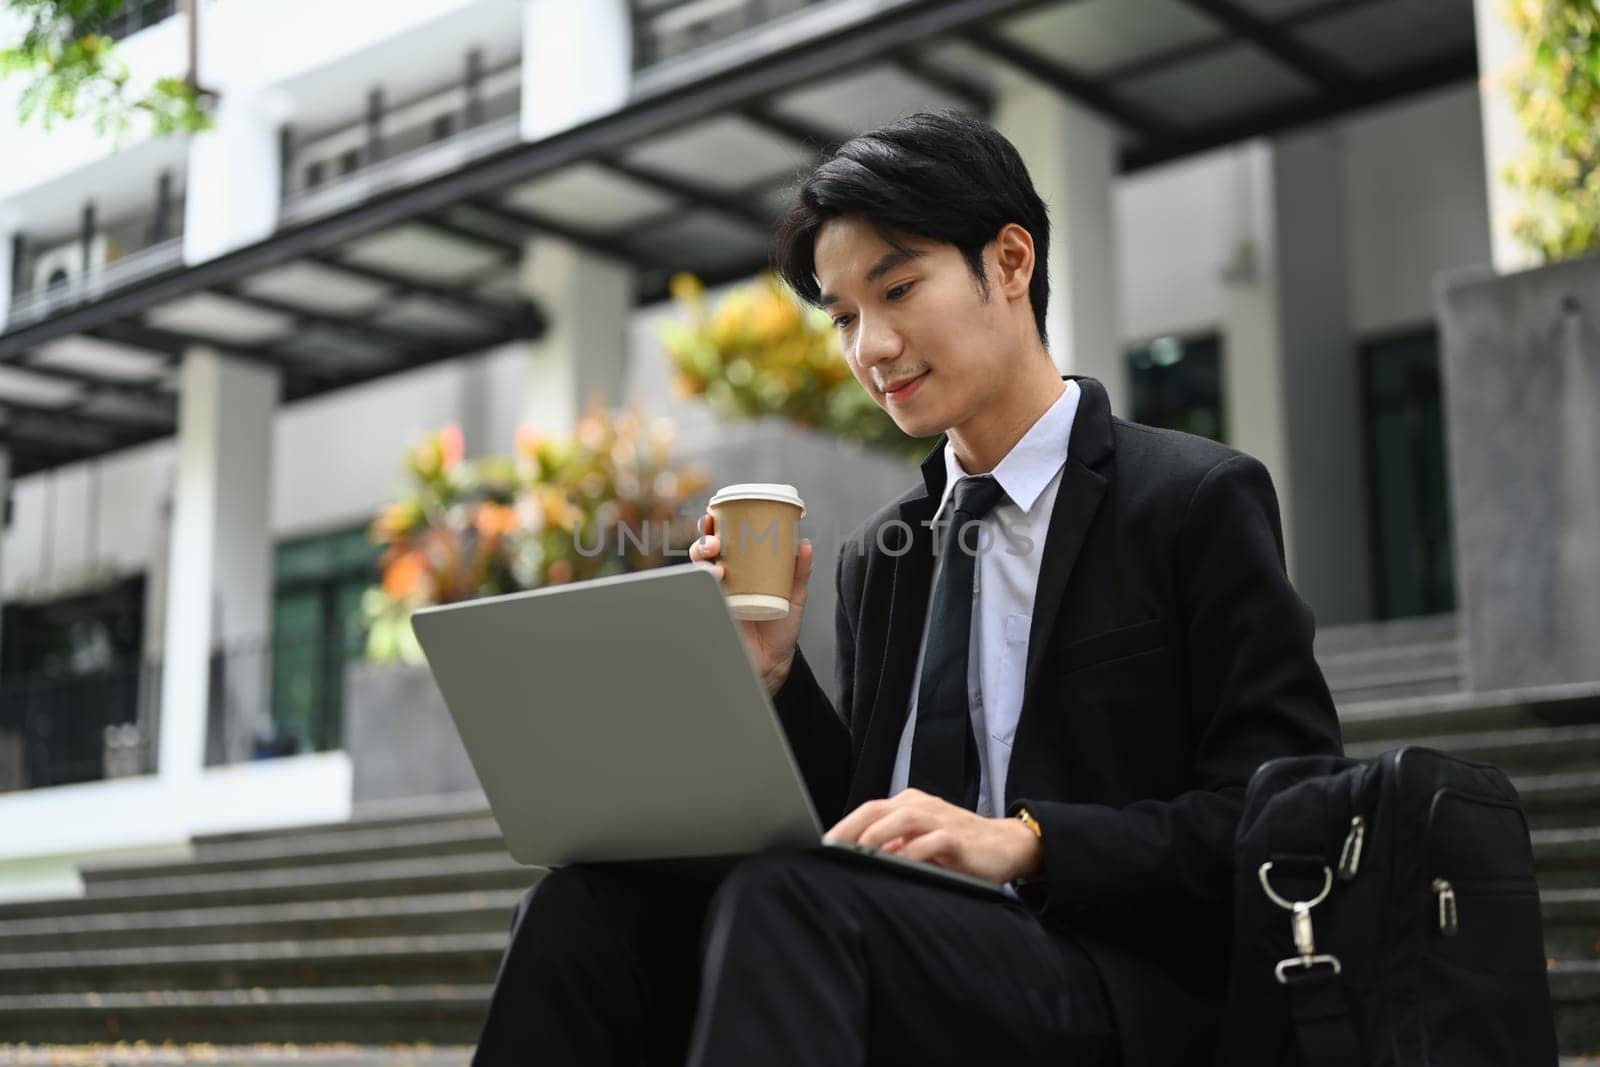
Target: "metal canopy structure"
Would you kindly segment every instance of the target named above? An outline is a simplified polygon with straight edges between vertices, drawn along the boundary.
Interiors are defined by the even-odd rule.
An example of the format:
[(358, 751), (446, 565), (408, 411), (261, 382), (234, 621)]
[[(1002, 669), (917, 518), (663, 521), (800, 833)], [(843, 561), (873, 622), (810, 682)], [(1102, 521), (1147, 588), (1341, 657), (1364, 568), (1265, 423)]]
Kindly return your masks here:
[(1274, 133), (1476, 75), (1472, 0), (836, 0), (640, 72), (630, 104), (601, 119), (539, 142), (516, 144), (442, 176), (378, 196), (356, 207), (284, 228), (257, 244), (189, 268), (173, 268), (0, 335), (0, 442), (10, 449), (16, 477), (171, 435), (177, 422), (177, 365), (184, 351), (200, 344), (281, 369), (286, 402), (540, 334), (546, 318), (519, 290), (520, 263), (528, 237), (553, 234), (636, 268), (641, 302), (661, 298), (672, 272), (693, 271), (715, 285), (766, 265), (768, 235), (796, 180), (826, 147), (906, 111), (946, 106), (987, 114), (1000, 85), (1020, 72), (1107, 118), (1119, 133), (1124, 169), (1136, 169), (1246, 138)]

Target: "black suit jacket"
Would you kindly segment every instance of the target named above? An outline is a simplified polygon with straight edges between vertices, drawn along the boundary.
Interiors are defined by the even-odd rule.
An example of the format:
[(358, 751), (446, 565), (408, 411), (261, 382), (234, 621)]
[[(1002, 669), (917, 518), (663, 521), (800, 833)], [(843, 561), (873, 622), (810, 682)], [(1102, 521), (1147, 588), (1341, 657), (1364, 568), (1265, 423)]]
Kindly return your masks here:
[[(1287, 580), (1277, 499), (1264, 466), (1242, 453), (1194, 436), (1148, 428), (1113, 418), (1105, 389), (1094, 379), (1077, 378), (1082, 392), (1045, 546), (1032, 619), (1023, 701), (1007, 779), (1008, 815), (1024, 804), (1042, 823), (1047, 882), (1030, 887), (1024, 898), (1049, 928), (1074, 937), (1096, 960), (1117, 1016), (1125, 1067), (1176, 1067), (1211, 1063), (1227, 973), (1231, 916), (1232, 841), (1248, 779), (1259, 763), (1277, 756), (1343, 752), (1337, 716), (1312, 650), (1313, 614)], [(800, 653), (774, 704), (825, 826), (868, 799), (886, 797), (909, 697), (935, 561), (931, 520), (945, 482), (942, 439), (922, 465), (923, 483), (876, 513), (842, 545), (837, 572), (835, 703), (829, 699)]]

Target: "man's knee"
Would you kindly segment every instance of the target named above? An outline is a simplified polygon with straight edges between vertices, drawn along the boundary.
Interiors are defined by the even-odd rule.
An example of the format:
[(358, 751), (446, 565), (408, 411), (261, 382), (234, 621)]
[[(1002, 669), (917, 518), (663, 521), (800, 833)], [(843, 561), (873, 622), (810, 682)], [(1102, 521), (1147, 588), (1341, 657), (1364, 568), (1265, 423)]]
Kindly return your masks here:
[(512, 925), (513, 937), (520, 941), (532, 937), (545, 944), (559, 944), (567, 939), (556, 935), (583, 929), (591, 929), (602, 922), (601, 906), (596, 889), (596, 873), (581, 864), (553, 869), (523, 893), (515, 909)]
[(771, 850), (752, 856), (738, 864), (722, 881), (711, 901), (711, 915), (730, 916), (736, 913), (763, 916), (778, 911), (836, 905), (842, 896), (837, 889), (846, 872), (840, 865), (823, 856), (790, 850)]

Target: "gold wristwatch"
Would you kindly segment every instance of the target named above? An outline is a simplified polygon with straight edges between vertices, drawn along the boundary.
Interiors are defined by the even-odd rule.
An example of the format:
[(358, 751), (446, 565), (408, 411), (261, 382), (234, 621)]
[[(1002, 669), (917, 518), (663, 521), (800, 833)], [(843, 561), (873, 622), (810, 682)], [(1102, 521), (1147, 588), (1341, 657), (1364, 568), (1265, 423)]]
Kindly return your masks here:
[(1016, 816), (1020, 820), (1034, 833), (1036, 837), (1042, 840), (1042, 828), (1033, 815), (1024, 807), (1018, 809)]

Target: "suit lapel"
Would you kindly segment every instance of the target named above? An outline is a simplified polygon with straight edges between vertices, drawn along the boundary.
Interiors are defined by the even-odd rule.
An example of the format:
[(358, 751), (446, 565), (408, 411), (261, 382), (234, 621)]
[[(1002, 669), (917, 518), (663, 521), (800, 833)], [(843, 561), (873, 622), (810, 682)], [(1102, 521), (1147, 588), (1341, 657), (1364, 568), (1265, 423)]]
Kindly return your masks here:
[(1019, 751), (1034, 750), (1022, 741), (1036, 712), (1042, 667), (1051, 638), (1063, 614), (1061, 608), (1074, 568), (1110, 482), (1110, 461), (1113, 451), (1112, 423), (1108, 397), (1100, 383), (1090, 378), (1076, 378), (1082, 391), (1069, 442), (1068, 456), (1053, 506), (1037, 582), (1028, 647), (1022, 704), (1015, 736), (1017, 740), (1007, 775), (1007, 794), (1015, 795)]

